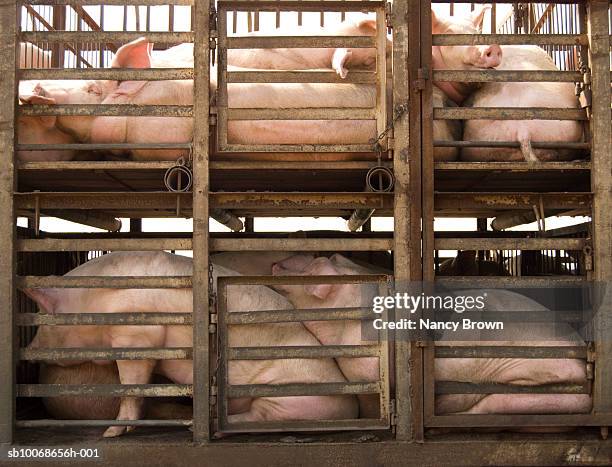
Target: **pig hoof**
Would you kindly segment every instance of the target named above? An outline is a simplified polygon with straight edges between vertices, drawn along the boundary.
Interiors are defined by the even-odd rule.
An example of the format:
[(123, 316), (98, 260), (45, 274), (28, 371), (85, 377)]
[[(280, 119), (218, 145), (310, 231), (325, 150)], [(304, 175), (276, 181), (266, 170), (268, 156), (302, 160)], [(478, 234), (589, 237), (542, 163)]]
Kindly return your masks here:
[(134, 429), (134, 427), (133, 426), (129, 427), (123, 426), (111, 426), (104, 432), (103, 437), (106, 438), (116, 437), (120, 436), (125, 433)]

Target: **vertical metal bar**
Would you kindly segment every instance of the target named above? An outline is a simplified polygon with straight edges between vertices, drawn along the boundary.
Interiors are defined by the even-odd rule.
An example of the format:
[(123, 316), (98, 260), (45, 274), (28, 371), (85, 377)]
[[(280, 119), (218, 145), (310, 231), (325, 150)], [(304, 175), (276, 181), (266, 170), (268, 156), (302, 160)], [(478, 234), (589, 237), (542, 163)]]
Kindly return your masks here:
[(254, 217), (245, 217), (244, 222), (245, 232), (253, 233), (255, 231), (254, 228)]
[[(409, 136), (411, 121), (417, 117), (413, 110), (409, 80), (417, 70), (414, 64), (414, 54), (410, 54), (409, 50), (419, 50), (418, 22), (419, 0), (396, 0), (393, 5), (392, 17), (393, 29), (393, 107), (408, 104), (410, 98), (410, 114), (401, 116), (394, 124), (394, 142), (393, 161), (396, 180), (394, 192), (394, 264), (395, 292), (402, 292), (406, 290), (410, 280), (418, 280), (420, 273), (420, 191), (413, 188), (418, 185), (412, 185), (413, 171), (420, 168), (420, 161), (411, 156), (412, 140)], [(422, 423), (418, 418), (422, 408), (418, 404), (418, 378), (416, 386), (413, 379), (420, 374), (420, 355), (413, 344), (398, 338), (395, 342), (395, 360), (396, 438), (403, 440), (411, 439), (416, 436), (417, 426)], [(395, 319), (406, 318), (403, 310), (395, 310)]]
[(209, 188), (209, 137), (209, 85), (210, 81), (209, 52), (210, 0), (200, 0), (194, 4), (196, 22), (191, 23), (194, 33), (194, 122), (193, 157), (194, 184), (193, 191), (193, 314), (193, 370), (194, 414), (193, 439), (197, 444), (210, 440), (210, 414), (209, 410), (210, 396), (209, 339), (209, 298), (208, 294), (209, 274), (209, 252), (208, 248), (209, 216), (208, 194)]
[(591, 115), (592, 149), (591, 153), (592, 165), (592, 189), (594, 193), (592, 212), (594, 260), (594, 268), (591, 278), (602, 286), (608, 285), (600, 302), (595, 324), (595, 355), (594, 404), (593, 409), (595, 413), (612, 413), (612, 394), (610, 390), (612, 383), (612, 341), (609, 335), (610, 326), (612, 326), (612, 292), (609, 286), (612, 279), (612, 208), (610, 198), (612, 187), (610, 149), (612, 145), (611, 132), (610, 52), (608, 16), (609, 3), (591, 0), (588, 6), (588, 29), (591, 75), (591, 84), (593, 96)]
[(227, 300), (228, 286), (224, 283), (217, 288), (218, 300), (217, 312), (218, 325), (217, 329), (218, 343), (218, 347), (216, 351), (219, 360), (214, 363), (217, 365), (217, 372), (216, 376), (217, 382), (217, 409), (216, 414), (218, 422), (218, 430), (223, 430), (227, 424), (228, 410), (227, 390), (229, 385), (229, 339), (228, 335), (229, 331), (226, 321), (228, 311), (227, 306)]
[[(66, 6), (62, 5), (52, 6), (53, 10), (52, 25), (54, 30), (60, 31), (65, 29), (66, 17), (65, 19)], [(57, 68), (63, 67), (64, 63), (64, 43), (58, 43), (53, 45), (52, 49), (51, 60), (52, 67)]]
[(138, 233), (142, 232), (142, 219), (138, 218), (131, 218), (129, 222), (129, 228), (130, 232), (134, 233)]
[(16, 25), (20, 23), (20, 13), (15, 0), (0, 2), (0, 73), (3, 78), (0, 82), (0, 206), (0, 243), (4, 251), (0, 258), (0, 373), (3, 379), (0, 389), (0, 444), (12, 443), (15, 414), (15, 360), (14, 333), (15, 329), (13, 317), (14, 309), (14, 279), (16, 259), (14, 244), (16, 231), (13, 202), (13, 192), (15, 188), (14, 153), (14, 145), (15, 129), (14, 125), (16, 97), (16, 70), (18, 66), (18, 52), (16, 40)]
[(381, 134), (385, 129), (387, 125), (387, 74), (386, 51), (386, 44), (387, 40), (385, 18), (385, 11), (381, 9), (376, 11), (376, 42), (377, 46), (376, 53), (376, 75), (377, 85), (376, 106), (377, 134)]
[[(431, 79), (426, 79), (425, 87), (421, 93), (421, 116), (419, 120), (421, 124), (421, 164), (422, 240), (422, 279), (426, 284), (430, 284), (435, 280), (434, 209), (433, 202), (434, 198), (433, 119), (433, 84)], [(423, 418), (426, 424), (428, 418), (434, 415), (434, 381), (434, 344), (430, 340), (423, 349)], [(432, 70), (432, 55), (431, 4), (430, 0), (421, 0), (421, 28), (420, 32), (421, 44), (421, 62), (420, 67), (424, 70)], [(427, 287), (424, 292), (428, 293)]]
[[(99, 67), (104, 69), (105, 65), (105, 47), (106, 47), (105, 43), (101, 42), (99, 44), (98, 42), (99, 54)], [(104, 31), (104, 5), (100, 5), (99, 12), (100, 16), (100, 20), (99, 24), (101, 32), (102, 31)]]
[(174, 18), (175, 12), (174, 5), (169, 5), (168, 8), (169, 8), (168, 25), (168, 31), (170, 32), (174, 32)]
[[(220, 9), (217, 16), (218, 20), (217, 28), (218, 32), (218, 36), (217, 57), (218, 61), (217, 66), (218, 77), (217, 82), (217, 123), (216, 127), (217, 131), (217, 142), (219, 150), (224, 150), (227, 145), (228, 112), (227, 79), (227, 45), (226, 41), (227, 35), (227, 11), (224, 9)], [(251, 15), (247, 11), (247, 16)]]

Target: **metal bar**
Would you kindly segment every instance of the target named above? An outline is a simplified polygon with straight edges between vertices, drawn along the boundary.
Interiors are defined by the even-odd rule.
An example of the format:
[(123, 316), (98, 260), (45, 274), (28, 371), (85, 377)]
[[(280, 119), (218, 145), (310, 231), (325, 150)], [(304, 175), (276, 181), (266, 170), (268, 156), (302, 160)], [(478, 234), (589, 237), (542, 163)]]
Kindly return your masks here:
[(582, 276), (569, 276), (557, 275), (544, 277), (530, 276), (496, 277), (489, 276), (441, 277), (436, 277), (436, 283), (443, 285), (462, 286), (473, 288), (476, 284), (479, 287), (527, 287), (555, 287), (563, 285), (574, 285), (578, 286), (586, 284), (586, 278)]
[(438, 343), (435, 347), (435, 358), (521, 358), (544, 359), (586, 359), (587, 355), (587, 350), (586, 346), (499, 346), (476, 346), (472, 347), (464, 346), (453, 346), (452, 343), (445, 345)]
[(443, 381), (435, 383), (435, 393), (437, 394), (590, 394), (590, 384), (551, 384), (547, 385), (531, 386), (511, 384), (489, 383), (472, 383)]
[[(284, 48), (376, 48), (376, 40), (374, 36), (282, 36), (282, 44)], [(226, 37), (226, 49), (246, 49), (277, 48), (279, 44), (279, 38), (272, 36), (246, 36), (242, 37)]]
[[(132, 32), (108, 31), (90, 31), (84, 32), (80, 31), (29, 31), (19, 33), (20, 40), (34, 43), (41, 42), (57, 43), (68, 42), (99, 42), (124, 43), (132, 41), (143, 36), (143, 32), (134, 31)], [(193, 42), (195, 35), (191, 32), (147, 32), (146, 36), (149, 41), (162, 44), (173, 44), (178, 43)]]
[(360, 320), (372, 318), (372, 310), (369, 306), (362, 308), (327, 308), (296, 310), (266, 310), (247, 312), (232, 312), (226, 318), (227, 324), (235, 325), (240, 324), (272, 323), (287, 322), (319, 321), (340, 320)]
[(581, 250), (590, 242), (583, 238), (478, 238), (440, 238), (435, 240), (435, 249), (442, 250), (463, 250), (467, 249), (482, 250), (493, 250), (497, 249), (510, 250), (541, 250), (545, 249), (560, 250)]
[(193, 330), (193, 364), (194, 416), (193, 439), (194, 443), (206, 443), (210, 438), (210, 402), (211, 370), (209, 358), (209, 324), (210, 319), (209, 286), (209, 244), (209, 126), (210, 104), (209, 88), (210, 84), (210, 25), (211, 21), (210, 0), (201, 0), (195, 3), (194, 12), (195, 22), (191, 24), (194, 30), (194, 90), (193, 103), (195, 112), (193, 142), (193, 170), (194, 174), (193, 201), (193, 314), (194, 325)]
[(376, 111), (372, 108), (296, 108), (274, 109), (254, 108), (250, 109), (242, 108), (228, 108), (227, 115), (229, 120), (367, 120), (376, 118)]
[[(18, 163), (18, 169), (23, 170), (41, 169), (46, 170), (65, 170), (69, 169), (92, 170), (114, 170), (145, 169), (149, 168), (160, 169), (166, 169), (176, 164), (174, 161), (62, 161), (56, 162), (24, 162)], [(69, 143), (67, 144), (17, 144), (17, 150), (29, 151), (34, 150), (73, 150), (84, 151), (101, 150), (110, 151), (118, 149), (123, 150), (146, 149), (191, 149), (191, 143), (102, 143), (98, 144), (86, 143)]]
[(493, 107), (489, 108), (479, 107), (481, 108), (451, 107), (441, 108), (435, 107), (433, 110), (434, 119), (451, 120), (464, 120), (475, 119), (498, 120), (517, 120), (530, 119), (553, 120), (587, 120), (586, 110), (582, 109), (556, 108), (511, 108)]
[(18, 428), (54, 428), (77, 427), (95, 427), (118, 426), (156, 427), (187, 427), (192, 426), (192, 421), (187, 419), (183, 420), (180, 419), (176, 420), (63, 420), (41, 419), (35, 420), (20, 420), (15, 423)]
[[(487, 171), (491, 170), (496, 171), (518, 171), (522, 172), (533, 171), (545, 171), (590, 170), (591, 166), (591, 162), (543, 162), (536, 164), (530, 164), (526, 162), (434, 162), (434, 166), (436, 170), (462, 170)], [(19, 168), (23, 167), (20, 164)]]
[(2, 78), (0, 84), (0, 239), (4, 252), (0, 257), (0, 372), (3, 376), (3, 383), (0, 387), (0, 445), (12, 443), (15, 418), (15, 356), (14, 345), (15, 341), (14, 310), (15, 301), (14, 288), (14, 277), (17, 258), (14, 247), (15, 236), (15, 214), (13, 202), (13, 193), (16, 188), (14, 160), (15, 112), (17, 84), (15, 73), (19, 65), (18, 48), (16, 41), (16, 25), (20, 23), (20, 9), (14, 0), (0, 2), (0, 74)]
[[(412, 125), (420, 119), (420, 97), (408, 80), (414, 79), (419, 66), (419, 57), (414, 51), (420, 49), (419, 24), (418, 12), (420, 7), (418, 0), (396, 0), (393, 4), (392, 27), (393, 43), (393, 108), (402, 105), (409, 105), (409, 114), (401, 115), (394, 125), (393, 169), (395, 178), (393, 214), (394, 218), (394, 232), (393, 236), (395, 292), (407, 292), (409, 281), (417, 281), (421, 278), (420, 229), (421, 208), (419, 183), (413, 183), (420, 178), (420, 157), (408, 157), (419, 151), (418, 144), (419, 139)], [(396, 339), (392, 350), (395, 354), (394, 367), (396, 411), (396, 435), (399, 440), (411, 440), (419, 437), (421, 422), (420, 398), (421, 396), (420, 385), (422, 375), (421, 352), (414, 344), (401, 339)], [(409, 318), (405, 310), (395, 310), (395, 319)]]
[[(225, 433), (238, 433), (245, 432), (250, 433), (265, 432), (298, 432), (302, 431), (313, 432), (318, 432), (348, 430), (361, 430), (388, 429), (388, 424), (386, 420), (359, 419), (351, 419), (349, 420), (343, 420), (289, 421), (285, 420), (273, 421), (244, 422), (221, 424), (220, 429)], [(328, 445), (325, 449), (329, 449)]]
[[(218, 152), (300, 152), (319, 153), (342, 152), (365, 153), (373, 153), (373, 149), (371, 144), (336, 144), (332, 145), (312, 144), (263, 144), (259, 145), (255, 144), (223, 144), (217, 148)], [(224, 109), (219, 109), (220, 112)]]
[(123, 69), (117, 68), (59, 68), (57, 69), (24, 69), (19, 71), (19, 78), (22, 80), (42, 80), (57, 79), (68, 80), (72, 79), (79, 80), (87, 80), (91, 79), (100, 80), (116, 80), (120, 81), (133, 80), (146, 80), (150, 81), (167, 80), (191, 80), (195, 76), (192, 68), (131, 69), (127, 68)]
[(186, 313), (141, 312), (132, 312), (130, 313), (68, 313), (56, 314), (34, 313), (18, 313), (15, 319), (18, 326), (61, 325), (188, 325), (192, 324), (192, 313)]
[(242, 11), (256, 12), (269, 11), (273, 12), (280, 11), (288, 11), (305, 12), (312, 11), (319, 12), (323, 11), (328, 12), (354, 11), (359, 12), (365, 12), (374, 11), (378, 8), (384, 8), (384, 2), (378, 1), (361, 1), (357, 0), (348, 2), (333, 0), (328, 1), (326, 0), (322, 1), (310, 0), (306, 2), (287, 1), (279, 0), (281, 1), (259, 0), (256, 2), (246, 1), (222, 0), (217, 3), (219, 10)]
[(473, 45), (490, 45), (494, 44), (509, 45), (521, 45), (525, 44), (542, 45), (587, 45), (588, 39), (585, 34), (503, 34), (437, 34), (432, 37), (433, 45), (440, 46)]
[(165, 117), (193, 117), (193, 107), (190, 105), (147, 105), (125, 104), (72, 104), (70, 105), (25, 105), (19, 106), (19, 115), (26, 116), (136, 116), (141, 116), (152, 117), (156, 116)]
[[(20, 0), (17, 4), (26, 5), (24, 4), (35, 5), (58, 5), (85, 6), (100, 5), (101, 0)], [(193, 6), (196, 0), (138, 0), (137, 5), (149, 5), (153, 6), (162, 5), (176, 5)], [(104, 5), (115, 6), (123, 6), (129, 4), (130, 2), (123, 0), (104, 0)]]
[(379, 274), (370, 274), (366, 275), (344, 275), (304, 276), (251, 276), (247, 275), (241, 276), (218, 276), (218, 288), (222, 285), (276, 285), (280, 284), (291, 285), (330, 284), (361, 284), (381, 282), (385, 282), (391, 279), (391, 276)]
[(231, 398), (240, 398), (245, 397), (249, 398), (260, 397), (310, 396), (360, 394), (375, 394), (380, 392), (381, 388), (379, 383), (362, 383), (348, 382), (346, 383), (315, 383), (305, 384), (301, 383), (289, 384), (278, 384), (230, 385), (227, 391), (227, 396)]
[(72, 396), (92, 396), (115, 397), (188, 397), (192, 396), (192, 386), (185, 384), (76, 384), (72, 385), (58, 384), (19, 384), (17, 387), (17, 397), (49, 397)]
[(590, 208), (592, 195), (585, 193), (495, 193), (457, 193), (445, 192), (443, 193), (435, 193), (435, 205), (436, 209), (456, 209), (460, 210), (490, 208), (491, 209), (531, 209), (534, 205), (539, 206), (540, 199), (548, 209), (581, 208)]
[[(493, 148), (504, 147), (520, 147), (519, 141), (444, 141), (434, 140), (434, 147), (488, 147)], [(559, 148), (576, 149), (588, 149), (591, 147), (589, 142), (531, 142), (533, 148), (546, 148), (555, 149)], [(543, 162), (528, 165), (537, 167), (534, 170), (541, 166), (553, 168), (557, 167), (561, 168), (582, 167), (590, 168), (589, 162), (582, 161), (562, 162)], [(472, 167), (482, 165), (492, 164), (501, 168), (508, 167), (519, 164), (523, 166), (528, 166), (527, 162), (488, 162), (480, 161), (471, 165)], [(466, 165), (469, 163), (445, 162), (435, 163), (438, 164), (447, 164), (451, 169), (453, 165), (460, 166)]]
[(193, 279), (189, 276), (139, 276), (119, 277), (97, 276), (18, 276), (15, 280), (17, 286), (21, 288), (44, 288), (48, 287), (59, 288), (132, 288), (138, 289), (161, 288), (191, 288)]
[(609, 285), (612, 278), (612, 206), (610, 201), (612, 162), (610, 156), (612, 146), (611, 113), (610, 103), (611, 97), (609, 76), (610, 72), (610, 46), (612, 39), (609, 35), (609, 2), (589, 1), (588, 6), (589, 61), (591, 68), (591, 89), (594, 97), (591, 110), (592, 166), (591, 183), (594, 194), (592, 216), (594, 260), (594, 270), (589, 275), (591, 279), (607, 286), (598, 301), (598, 311), (594, 325), (595, 331), (595, 352), (597, 356), (597, 362), (595, 366), (594, 405), (593, 409), (595, 413), (612, 413), (612, 396), (610, 389), (612, 382), (612, 342), (609, 338), (612, 321), (612, 292)]
[(378, 345), (329, 345), (327, 346), (296, 346), (274, 347), (235, 347), (229, 348), (228, 355), (229, 360), (260, 360), (283, 359), (300, 359), (323, 358), (336, 358), (343, 357), (347, 358), (366, 357), (376, 357), (380, 355), (380, 350)]
[(433, 70), (433, 81), (440, 81), (482, 82), (513, 82), (517, 81), (524, 82), (580, 82), (584, 76), (580, 72), (576, 71), (558, 71), (542, 70), (536, 71), (532, 70), (518, 71), (478, 69), (480, 70)]
[(331, 208), (336, 207), (350, 209), (364, 207), (381, 208), (390, 208), (392, 204), (392, 195), (385, 193), (378, 193), (360, 192), (356, 193), (342, 192), (336, 192), (332, 195), (321, 192), (277, 192), (255, 193), (243, 192), (239, 193), (221, 192), (215, 192), (210, 195), (211, 205), (225, 209), (246, 208), (261, 209), (265, 207), (290, 208), (306, 209), (311, 208)]
[(350, 83), (355, 84), (372, 84), (376, 82), (376, 75), (370, 71), (356, 70), (352, 70), (345, 78), (341, 78), (336, 72), (332, 71), (305, 70), (301, 71), (289, 71), (264, 70), (260, 71), (229, 71), (227, 74), (227, 83), (329, 83), (346, 84)]
[(145, 349), (129, 348), (98, 349), (88, 348), (83, 349), (61, 348), (48, 349), (38, 348), (23, 348), (19, 350), (19, 360), (38, 361), (84, 360), (86, 361), (99, 360), (190, 360), (192, 357), (192, 347), (186, 347), (184, 348), (149, 348)]

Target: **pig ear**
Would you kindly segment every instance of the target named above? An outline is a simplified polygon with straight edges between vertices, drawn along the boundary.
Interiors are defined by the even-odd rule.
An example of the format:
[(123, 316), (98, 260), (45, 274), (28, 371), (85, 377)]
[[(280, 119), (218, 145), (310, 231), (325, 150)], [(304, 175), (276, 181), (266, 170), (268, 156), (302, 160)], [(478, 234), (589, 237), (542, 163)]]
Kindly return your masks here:
[(491, 9), (491, 5), (484, 5), (480, 7), (477, 7), (471, 14), (471, 19), (472, 23), (479, 31), (482, 30), (483, 23), (486, 12)]
[[(33, 95), (24, 96), (20, 95), (19, 99), (22, 104), (37, 105), (56, 105), (56, 99), (33, 94)], [(41, 116), (39, 117), (35, 117), (44, 127), (48, 128), (52, 128), (56, 125), (57, 116)]]
[(34, 300), (39, 306), (39, 307), (47, 313), (51, 314), (55, 312), (59, 301), (58, 291), (56, 289), (44, 288), (29, 288), (21, 290), (30, 298)]
[(366, 35), (375, 35), (376, 29), (376, 22), (374, 19), (370, 18), (366, 18), (356, 22), (356, 27), (357, 25), (358, 30)]
[(312, 295), (322, 300), (326, 298), (330, 293), (335, 285), (329, 284), (318, 284), (316, 285), (304, 285), (304, 289), (307, 294)]
[[(338, 275), (341, 273), (328, 258), (318, 258), (312, 262), (310, 266), (306, 269), (305, 274), (310, 275)], [(316, 284), (314, 285), (305, 285), (304, 289), (306, 293), (314, 296), (320, 299), (325, 299), (338, 284)]]
[(143, 37), (124, 45), (118, 49), (112, 61), (111, 68), (151, 68), (151, 51), (153, 47), (153, 44)]

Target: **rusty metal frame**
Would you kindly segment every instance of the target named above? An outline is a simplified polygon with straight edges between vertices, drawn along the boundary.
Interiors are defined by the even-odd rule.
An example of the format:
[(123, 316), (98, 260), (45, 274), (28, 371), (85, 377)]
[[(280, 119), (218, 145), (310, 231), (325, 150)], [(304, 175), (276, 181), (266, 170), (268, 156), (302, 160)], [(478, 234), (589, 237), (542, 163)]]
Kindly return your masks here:
[[(380, 331), (378, 343), (363, 345), (336, 345), (276, 347), (229, 347), (229, 325), (245, 325), (263, 323), (301, 322), (321, 316), (325, 320), (367, 319), (373, 316), (369, 308), (354, 308), (275, 310), (231, 313), (227, 308), (227, 290), (229, 286), (246, 285), (267, 285), (282, 284), (287, 285), (318, 284), (379, 283), (379, 293), (387, 295), (391, 276), (379, 275), (299, 276), (218, 276), (217, 281), (217, 327), (218, 354), (212, 360), (216, 371), (217, 395), (216, 428), (223, 433), (291, 431), (319, 431), (389, 429), (391, 422), (389, 393), (390, 389), (388, 351), (388, 336), (386, 330)], [(380, 419), (323, 420), (309, 421), (276, 421), (229, 423), (228, 418), (229, 398), (244, 397), (275, 397), (301, 395), (363, 394), (376, 392), (380, 397)], [(315, 383), (300, 383), (277, 385), (256, 384), (242, 385), (229, 385), (228, 374), (230, 360), (312, 358), (360, 357), (373, 356), (379, 358), (379, 380), (375, 382)]]
[[(228, 141), (228, 126), (232, 120), (376, 120), (377, 134), (381, 134), (387, 125), (387, 86), (385, 4), (379, 1), (343, 2), (316, 1), (307, 3), (281, 0), (273, 2), (222, 1), (218, 3), (217, 37), (218, 43), (218, 68), (216, 113), (217, 145), (216, 149), (219, 153), (230, 152), (268, 152), (272, 151), (309, 152), (369, 152), (373, 150), (372, 144), (332, 144), (328, 145), (296, 144), (237, 144)], [(372, 11), (376, 13), (377, 31), (376, 36), (343, 37), (339, 36), (283, 36), (283, 47), (367, 47), (376, 49), (376, 72), (350, 73), (348, 79), (340, 79), (332, 72), (294, 71), (261, 71), (239, 72), (227, 71), (227, 49), (262, 48), (276, 47), (279, 40), (275, 37), (228, 37), (227, 16), (229, 12), (246, 11), (313, 11)], [(357, 82), (375, 83), (376, 100), (373, 108), (341, 107), (269, 109), (257, 108), (230, 108), (228, 100), (228, 82), (279, 82), (308, 83), (311, 78), (316, 82), (333, 82), (341, 84)], [(386, 141), (381, 143), (385, 147)]]

